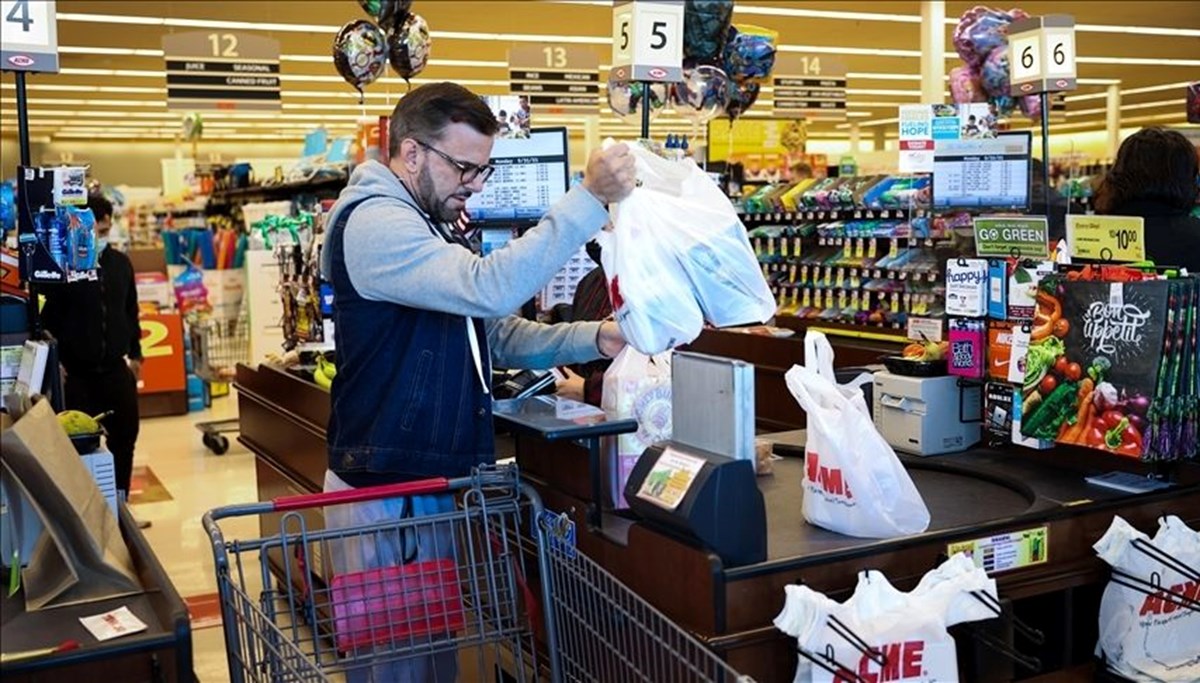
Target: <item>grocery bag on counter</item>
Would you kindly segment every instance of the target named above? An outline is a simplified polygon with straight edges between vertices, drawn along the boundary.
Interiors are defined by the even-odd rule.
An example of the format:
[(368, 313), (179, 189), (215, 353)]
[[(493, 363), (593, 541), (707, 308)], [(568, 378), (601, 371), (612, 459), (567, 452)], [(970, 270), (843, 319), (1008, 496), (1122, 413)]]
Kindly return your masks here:
[(946, 629), (957, 624), (994, 618), (998, 614), (985, 603), (997, 600), (995, 581), (964, 554), (957, 554), (926, 575), (910, 593), (897, 590), (880, 571), (870, 570), (860, 572), (854, 594), (843, 604), (803, 585), (790, 585), (785, 588), (785, 606), (773, 622), (778, 629), (797, 639), (798, 649), (822, 663), (815, 666), (807, 656), (800, 655), (793, 683), (822, 683), (835, 681), (834, 671), (845, 672), (837, 681), (854, 680), (884, 680), (894, 682), (958, 681), (958, 672), (955, 642)]
[(930, 515), (919, 492), (892, 448), (875, 427), (858, 386), (869, 379), (869, 374), (847, 385), (838, 385), (834, 377), (832, 348), (822, 333), (810, 331), (806, 334), (805, 365), (796, 365), (785, 374), (787, 386), (807, 415), (806, 473), (803, 482), (803, 515), (809, 523), (846, 535), (870, 538), (887, 538), (923, 532), (929, 525)]
[(1187, 527), (1178, 517), (1170, 516), (1160, 519), (1158, 533), (1151, 539), (1117, 515), (1106, 533), (1094, 546), (1098, 556), (1112, 567), (1113, 577), (1103, 593), (1099, 613), (1099, 640), (1096, 654), (1103, 654), (1108, 666), (1123, 676), (1136, 681), (1200, 681), (1200, 596), (1200, 533)]
[(640, 455), (651, 445), (670, 439), (672, 432), (672, 397), (670, 352), (649, 357), (628, 345), (614, 360), (604, 375), (601, 407), (610, 414), (620, 418), (635, 418), (638, 423), (638, 431), (608, 439), (612, 446), (606, 451), (610, 454), (608, 466), (611, 503), (618, 508), (628, 507), (623, 494), (626, 483)]

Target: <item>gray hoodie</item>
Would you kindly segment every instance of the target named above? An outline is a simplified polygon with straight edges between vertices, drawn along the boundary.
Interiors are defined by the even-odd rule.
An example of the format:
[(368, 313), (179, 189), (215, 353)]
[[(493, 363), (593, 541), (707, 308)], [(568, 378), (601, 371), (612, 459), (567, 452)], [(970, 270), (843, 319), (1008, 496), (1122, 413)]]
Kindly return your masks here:
[[(356, 168), (326, 223), (332, 227), (346, 204), (365, 198), (351, 214), (342, 238), (346, 265), (353, 288), (365, 299), (485, 319), (491, 357), (496, 366), (508, 368), (545, 368), (594, 360), (600, 356), (596, 343), (600, 322), (542, 325), (510, 315), (543, 288), (561, 268), (609, 219), (605, 207), (583, 188), (574, 188), (554, 206), (537, 226), (484, 258), (433, 233), (415, 207), (416, 203), (390, 168), (376, 161), (368, 161)], [(331, 251), (325, 249), (321, 266), (327, 280), (331, 271)]]

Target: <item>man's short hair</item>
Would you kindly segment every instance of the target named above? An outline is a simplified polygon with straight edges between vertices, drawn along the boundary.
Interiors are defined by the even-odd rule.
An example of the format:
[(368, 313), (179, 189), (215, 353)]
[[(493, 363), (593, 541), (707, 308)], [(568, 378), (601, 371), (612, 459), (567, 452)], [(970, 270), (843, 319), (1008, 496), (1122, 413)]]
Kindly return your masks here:
[(91, 209), (95, 219), (99, 221), (107, 220), (111, 218), (113, 213), (113, 206), (111, 202), (101, 194), (91, 193), (88, 198), (87, 208)]
[(483, 135), (492, 136), (498, 132), (498, 124), (495, 116), (480, 96), (455, 83), (449, 81), (419, 86), (404, 96), (396, 106), (391, 117), (389, 132), (389, 155), (397, 155), (402, 141), (407, 138), (435, 142), (441, 140), (446, 127), (452, 123), (464, 123)]

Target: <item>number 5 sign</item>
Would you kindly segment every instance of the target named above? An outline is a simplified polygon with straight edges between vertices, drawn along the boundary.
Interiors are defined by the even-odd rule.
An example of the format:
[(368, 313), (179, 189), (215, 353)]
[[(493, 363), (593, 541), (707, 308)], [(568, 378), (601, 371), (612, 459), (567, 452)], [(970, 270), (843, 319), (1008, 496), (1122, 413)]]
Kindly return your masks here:
[(683, 3), (676, 1), (640, 0), (614, 4), (613, 14), (613, 34), (612, 75), (615, 80), (670, 82), (682, 80), (683, 41)]
[(57, 49), (56, 14), (56, 3), (52, 0), (0, 0), (0, 70), (17, 71), (31, 71), (57, 73), (59, 69)]
[(1042, 17), (1034, 17), (1013, 22), (1009, 27), (1008, 57), (1010, 68), (1010, 93), (1014, 98), (1038, 93), (1072, 90), (1076, 89), (1076, 66), (1074, 20), (1070, 15), (1049, 15)]

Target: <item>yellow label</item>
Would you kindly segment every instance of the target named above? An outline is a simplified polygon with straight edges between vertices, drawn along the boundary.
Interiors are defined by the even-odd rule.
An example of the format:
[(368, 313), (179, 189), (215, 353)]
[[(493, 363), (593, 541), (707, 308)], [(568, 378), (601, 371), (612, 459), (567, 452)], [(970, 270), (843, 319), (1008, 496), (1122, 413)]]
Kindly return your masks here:
[(1067, 217), (1067, 236), (1071, 257), (1079, 259), (1116, 262), (1137, 262), (1146, 260), (1144, 236), (1144, 218), (1134, 216), (1113, 216), (1073, 215)]

